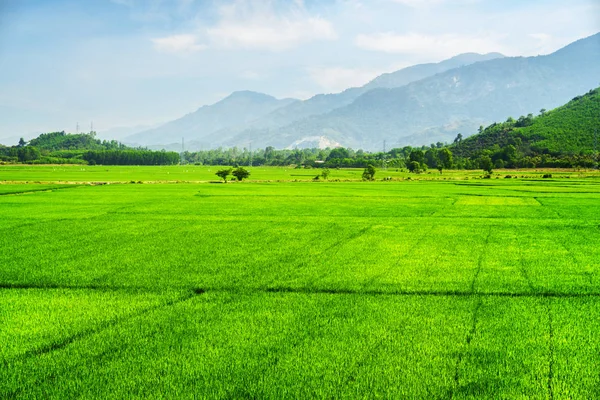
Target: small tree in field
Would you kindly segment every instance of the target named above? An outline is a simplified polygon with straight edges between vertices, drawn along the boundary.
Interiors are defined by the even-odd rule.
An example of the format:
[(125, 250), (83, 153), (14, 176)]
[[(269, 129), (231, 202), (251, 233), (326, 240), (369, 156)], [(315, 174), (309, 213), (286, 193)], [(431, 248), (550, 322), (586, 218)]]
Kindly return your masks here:
[(485, 156), (480, 157), (479, 162), (480, 168), (484, 170), (486, 172), (491, 175), (492, 173), (493, 168), (493, 164), (491, 159), (489, 156), (485, 155)]
[(373, 166), (369, 164), (364, 170), (362, 175), (362, 179), (365, 180), (370, 180), (368, 181), (374, 180), (374, 176), (376, 172), (376, 170)]
[(324, 168), (326, 169), (323, 169), (321, 173), (321, 177), (325, 180), (327, 180), (330, 174), (330, 170), (328, 168)]
[(239, 167), (235, 169), (234, 169), (232, 173), (232, 174), (238, 181), (242, 181), (244, 179), (249, 177), (250, 176), (250, 172), (244, 168), (243, 167)]
[(453, 161), (453, 156), (451, 152), (448, 148), (444, 148), (438, 152), (438, 160), (437, 167), (441, 175), (443, 169), (447, 169), (452, 167)]
[(227, 176), (231, 174), (232, 173), (232, 169), (230, 167), (229, 169), (225, 169), (219, 170), (214, 174), (216, 175), (222, 179), (223, 179), (226, 184), (227, 180)]
[(421, 171), (421, 164), (417, 161), (411, 161), (407, 164), (407, 168), (408, 168), (410, 172), (416, 173), (420, 173)]

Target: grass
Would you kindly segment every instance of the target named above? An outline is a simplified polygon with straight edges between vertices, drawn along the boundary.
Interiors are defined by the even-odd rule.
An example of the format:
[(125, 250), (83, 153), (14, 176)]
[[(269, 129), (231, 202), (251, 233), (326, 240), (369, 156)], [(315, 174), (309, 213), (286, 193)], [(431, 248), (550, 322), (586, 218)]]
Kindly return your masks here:
[[(223, 185), (200, 183), (137, 185), (78, 185), (6, 184), (0, 204), (0, 398), (141, 397), (260, 398), (314, 397), (489, 398), (594, 398), (599, 396), (598, 354), (600, 343), (595, 331), (600, 321), (600, 184), (594, 177), (561, 179), (463, 179), (456, 173), (455, 180), (378, 182), (271, 182)], [(52, 181), (79, 181), (75, 172), (52, 173)], [(111, 173), (143, 177), (152, 170), (126, 168)], [(51, 167), (30, 168), (36, 180)], [(272, 176), (285, 176), (286, 171), (271, 169)]]
[[(110, 182), (128, 183), (133, 182), (204, 182), (221, 180), (214, 174), (219, 170), (227, 167), (219, 166), (198, 166), (194, 165), (172, 166), (104, 166), (72, 165), (5, 165), (0, 167), (0, 183), (6, 182), (11, 183), (21, 182), (36, 183), (87, 183)], [(481, 178), (484, 174), (481, 170), (469, 171), (449, 170), (440, 175), (437, 170), (432, 170), (419, 174), (414, 174), (396, 168), (378, 169), (375, 176), (378, 180), (387, 177), (397, 180), (411, 178), (411, 180), (438, 180), (473, 179)], [(251, 173), (249, 181), (310, 181), (321, 173), (321, 169), (298, 169), (287, 167), (246, 167)], [(504, 179), (508, 174), (513, 178), (522, 178), (541, 179), (544, 174), (551, 172), (554, 178), (575, 178), (600, 177), (600, 172), (592, 170), (559, 170), (529, 169), (525, 170), (495, 170), (493, 178)], [(361, 181), (363, 169), (359, 168), (350, 169), (332, 169), (328, 180), (344, 180)]]

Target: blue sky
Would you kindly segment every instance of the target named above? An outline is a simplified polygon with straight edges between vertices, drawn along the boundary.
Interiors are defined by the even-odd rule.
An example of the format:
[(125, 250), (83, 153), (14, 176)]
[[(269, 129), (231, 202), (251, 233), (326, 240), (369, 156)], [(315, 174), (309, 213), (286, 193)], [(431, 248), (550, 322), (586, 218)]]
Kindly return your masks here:
[(600, 31), (600, 3), (596, 0), (545, 1), (437, 0), (88, 0), (1, 0), (0, 8), (0, 142), (41, 132), (59, 130), (74, 131), (77, 121), (84, 130), (93, 120), (95, 129), (100, 131), (115, 127), (156, 124), (177, 118), (205, 104), (212, 104), (235, 90), (254, 90), (280, 97), (307, 98), (315, 94), (337, 92), (349, 87), (362, 85), (379, 74), (422, 62), (436, 62), (463, 52), (499, 52), (510, 56), (547, 54), (573, 41)]

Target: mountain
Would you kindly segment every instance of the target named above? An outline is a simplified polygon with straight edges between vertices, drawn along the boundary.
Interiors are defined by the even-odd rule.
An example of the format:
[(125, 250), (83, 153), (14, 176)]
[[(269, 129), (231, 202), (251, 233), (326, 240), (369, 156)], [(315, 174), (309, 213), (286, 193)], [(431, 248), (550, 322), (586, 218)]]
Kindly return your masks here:
[(486, 61), (505, 57), (503, 54), (497, 53), (480, 54), (476, 53), (464, 53), (438, 63), (421, 64), (405, 68), (395, 72), (383, 74), (374, 79), (370, 82), (366, 84), (363, 88), (368, 90), (378, 88), (391, 88), (400, 87), (415, 81), (423, 79), (448, 70), (483, 61)]
[[(224, 145), (235, 145), (243, 141), (259, 140), (262, 144), (261, 137), (268, 136), (270, 131), (313, 116), (325, 114), (334, 110), (348, 105), (363, 94), (374, 88), (387, 87), (398, 87), (462, 65), (467, 65), (482, 61), (504, 57), (499, 53), (491, 53), (483, 55), (475, 53), (465, 53), (437, 63), (420, 64), (382, 75), (361, 87), (347, 89), (340, 93), (330, 94), (318, 94), (307, 100), (293, 103), (287, 106), (278, 109), (267, 115), (254, 121), (243, 130), (226, 128), (218, 132), (219, 137), (233, 139), (224, 141)], [(301, 138), (295, 141), (308, 143), (312, 141)], [(329, 142), (321, 140), (320, 144)]]
[(451, 147), (454, 154), (461, 157), (472, 157), (486, 150), (504, 149), (508, 145), (518, 143), (521, 151), (527, 154), (533, 153), (568, 154), (591, 153), (595, 146), (600, 146), (597, 141), (600, 137), (600, 88), (596, 88), (581, 96), (577, 96), (566, 104), (550, 111), (543, 110), (539, 116), (528, 115), (517, 120), (512, 119), (505, 122), (491, 124), (480, 133), (471, 136), (455, 143)]
[[(382, 75), (362, 87), (348, 89), (336, 94), (320, 94), (304, 101), (289, 101), (281, 103), (268, 103), (274, 108), (265, 113), (265, 108), (253, 109), (249, 105), (254, 101), (260, 103), (273, 97), (251, 92), (238, 92), (211, 106), (206, 106), (182, 118), (157, 128), (137, 133), (126, 138), (124, 142), (145, 145), (151, 148), (180, 149), (181, 136), (185, 137), (187, 149), (204, 148), (233, 143), (239, 146), (247, 146), (250, 138), (267, 136), (270, 131), (315, 115), (320, 115), (350, 104), (359, 96), (376, 87), (396, 87), (460, 66), (502, 57), (498, 52), (484, 55), (468, 53), (437, 63), (422, 64), (408, 67), (392, 73)], [(313, 138), (301, 138), (295, 141), (301, 146), (315, 143), (325, 145), (336, 141), (318, 139), (321, 135), (317, 135)], [(238, 109), (240, 105), (233, 100), (245, 100), (245, 110), (254, 112), (239, 118)], [(212, 124), (211, 116), (218, 118), (219, 124)]]
[(273, 111), (274, 110), (298, 101), (294, 99), (278, 99), (265, 94), (248, 91), (240, 91), (233, 93), (224, 99), (210, 106), (204, 106), (193, 112), (173, 121), (164, 124), (156, 128), (140, 132), (125, 138), (124, 142), (142, 145), (151, 145), (180, 143), (182, 138), (188, 141), (193, 141), (208, 146), (218, 141), (219, 137), (212, 134), (226, 127), (244, 126), (256, 119)]
[(152, 125), (147, 125), (125, 126), (121, 126), (97, 131), (97, 136), (102, 139), (109, 140), (121, 140), (127, 137), (142, 131), (145, 131), (156, 128), (163, 124), (156, 124)]
[(573, 43), (549, 55), (533, 57), (508, 57), (479, 62), (446, 71), (397, 88), (375, 88), (360, 95), (352, 103), (323, 115), (310, 117), (267, 132), (245, 132), (226, 144), (234, 145), (241, 140), (252, 141), (257, 147), (267, 145), (282, 148), (305, 137), (323, 136), (342, 145), (370, 150), (381, 148), (384, 139), (395, 146), (410, 145), (421, 145), (439, 141), (451, 141), (460, 131), (466, 135), (476, 132), (477, 127), (511, 116), (517, 117), (543, 108), (550, 109), (559, 106), (578, 94), (597, 86), (600, 81), (600, 33)]

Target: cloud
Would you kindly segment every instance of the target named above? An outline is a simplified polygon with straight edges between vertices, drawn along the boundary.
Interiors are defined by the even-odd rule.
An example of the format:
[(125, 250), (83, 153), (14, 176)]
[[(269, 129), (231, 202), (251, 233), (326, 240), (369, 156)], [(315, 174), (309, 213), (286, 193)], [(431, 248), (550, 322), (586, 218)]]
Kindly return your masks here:
[(355, 42), (356, 46), (363, 49), (388, 53), (398, 53), (424, 55), (429, 54), (446, 57), (466, 52), (473, 52), (486, 53), (492, 51), (503, 51), (502, 46), (498, 43), (502, 35), (480, 34), (467, 35), (459, 34), (451, 34), (429, 35), (416, 33), (398, 34), (391, 32), (382, 32), (384, 33), (364, 34), (360, 34), (356, 37)]
[(164, 37), (151, 39), (156, 49), (160, 51), (172, 53), (191, 53), (203, 50), (207, 48), (206, 45), (197, 43), (197, 37), (192, 34), (180, 34)]
[(220, 19), (217, 24), (207, 29), (208, 36), (215, 47), (228, 48), (256, 49), (277, 51), (289, 49), (303, 43), (322, 40), (337, 40), (337, 35), (331, 23), (322, 17), (310, 15), (301, 1), (294, 2), (283, 9), (275, 7), (274, 3), (246, 0), (239, 0), (234, 3), (220, 8)]

